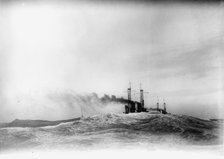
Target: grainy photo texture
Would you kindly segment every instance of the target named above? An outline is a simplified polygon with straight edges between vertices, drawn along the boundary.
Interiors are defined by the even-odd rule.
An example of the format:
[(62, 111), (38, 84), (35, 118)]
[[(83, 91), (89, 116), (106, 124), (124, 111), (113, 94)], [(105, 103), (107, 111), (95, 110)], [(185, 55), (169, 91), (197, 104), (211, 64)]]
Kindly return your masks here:
[(0, 154), (13, 154), (23, 152), (61, 151), (114, 150), (129, 150), (133, 152), (137, 149), (145, 150), (149, 154), (157, 150), (173, 150), (209, 152), (223, 154), (223, 121), (224, 88), (223, 84), (224, 58), (224, 3), (220, 1), (182, 1), (92, 0), (67, 0), (63, 1), (55, 0), (36, 0), (32, 1), (24, 0), (0, 0)]

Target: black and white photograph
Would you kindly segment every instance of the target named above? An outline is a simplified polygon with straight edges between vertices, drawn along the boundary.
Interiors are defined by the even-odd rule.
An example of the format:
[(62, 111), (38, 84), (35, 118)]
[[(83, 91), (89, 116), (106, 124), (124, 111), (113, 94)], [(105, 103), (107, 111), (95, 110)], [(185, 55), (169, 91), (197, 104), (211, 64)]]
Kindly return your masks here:
[(173, 0), (41, 0), (0, 0), (0, 158), (76, 158), (116, 158), (111, 156), (118, 154), (122, 158), (146, 158), (150, 157), (169, 158), (203, 158), (210, 155), (221, 159), (224, 155), (224, 145), (223, 141), (224, 133), (224, 27), (224, 3), (220, 0), (193, 0), (189, 1)]

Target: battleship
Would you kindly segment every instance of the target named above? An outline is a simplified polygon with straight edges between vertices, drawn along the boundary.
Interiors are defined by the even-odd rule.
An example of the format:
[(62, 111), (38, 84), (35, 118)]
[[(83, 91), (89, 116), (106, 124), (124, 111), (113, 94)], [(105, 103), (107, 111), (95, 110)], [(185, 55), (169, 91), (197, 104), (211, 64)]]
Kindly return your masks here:
[[(124, 113), (113, 113), (109, 112), (102, 114), (97, 114), (90, 116), (83, 115), (84, 110), (81, 109), (81, 117), (65, 120), (48, 121), (46, 120), (26, 120), (16, 119), (9, 123), (0, 123), (0, 151), (15, 150), (22, 150), (63, 149), (75, 149), (98, 148), (102, 149), (107, 148), (123, 148), (123, 149), (142, 145), (142, 148), (161, 147), (172, 145), (172, 147), (177, 147), (188, 148), (192, 146), (201, 146), (205, 145), (214, 146), (223, 146), (223, 137), (220, 132), (223, 128), (223, 120), (211, 119), (207, 119), (207, 120), (185, 115), (178, 115), (167, 112), (166, 103), (163, 103), (163, 109), (159, 108), (159, 100), (157, 103), (155, 108), (150, 108), (144, 104), (144, 90), (140, 88), (140, 101), (134, 101), (131, 97), (131, 85), (127, 90), (128, 98), (118, 98), (112, 94), (112, 96), (106, 95), (100, 98), (95, 94), (80, 98), (87, 106), (89, 101), (94, 100), (98, 102), (99, 105), (105, 105), (114, 106), (110, 103), (119, 103), (119, 106), (124, 106)], [(83, 104), (79, 106), (82, 108)]]
[(132, 100), (132, 93), (131, 84), (129, 81), (129, 87), (127, 89), (127, 99), (121, 98), (116, 98), (116, 96), (112, 95), (112, 96), (110, 99), (108, 96), (104, 96), (103, 99), (103, 101), (107, 101), (110, 100), (112, 102), (124, 103), (125, 104), (124, 109), (124, 114), (135, 113), (147, 112), (154, 113), (158, 113), (167, 114), (166, 102), (164, 100), (163, 103), (163, 108), (160, 108), (159, 105), (159, 100), (157, 96), (157, 99), (156, 108), (149, 108), (149, 105), (147, 108), (145, 107), (144, 96), (145, 93), (150, 93), (148, 92), (144, 92), (144, 91), (141, 86), (141, 83), (140, 85), (140, 89), (139, 93), (134, 93), (140, 95), (139, 101), (136, 101)]

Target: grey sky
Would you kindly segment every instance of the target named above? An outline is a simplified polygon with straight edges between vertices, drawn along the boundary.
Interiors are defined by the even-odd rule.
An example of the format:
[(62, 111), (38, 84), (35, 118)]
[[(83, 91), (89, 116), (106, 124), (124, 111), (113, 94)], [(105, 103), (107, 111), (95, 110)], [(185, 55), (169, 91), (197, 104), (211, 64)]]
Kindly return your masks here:
[[(169, 109), (176, 113), (189, 114), (202, 117), (214, 117), (218, 115), (217, 109), (221, 109), (223, 102), (222, 96), (223, 92), (223, 59), (224, 11), (223, 6), (213, 5), (186, 5), (176, 4), (171, 5), (141, 4), (99, 4), (89, 3), (83, 4), (75, 3), (55, 4), (41, 3), (37, 5), (27, 4), (3, 5), (0, 17), (1, 48), (1, 68), (0, 72), (1, 82), (1, 110), (2, 120), (8, 120), (5, 112), (14, 114), (10, 119), (16, 116), (16, 111), (20, 111), (20, 107), (12, 104), (16, 97), (35, 92), (73, 90), (78, 93), (89, 92), (112, 94), (120, 96), (126, 96), (123, 92), (127, 88), (129, 79), (133, 84), (133, 89), (138, 90), (141, 81), (145, 90), (151, 92), (146, 97), (146, 103), (150, 106), (154, 106), (156, 102), (156, 96), (165, 97)], [(134, 97), (138, 101), (138, 96)], [(28, 107), (32, 105), (27, 103)]]

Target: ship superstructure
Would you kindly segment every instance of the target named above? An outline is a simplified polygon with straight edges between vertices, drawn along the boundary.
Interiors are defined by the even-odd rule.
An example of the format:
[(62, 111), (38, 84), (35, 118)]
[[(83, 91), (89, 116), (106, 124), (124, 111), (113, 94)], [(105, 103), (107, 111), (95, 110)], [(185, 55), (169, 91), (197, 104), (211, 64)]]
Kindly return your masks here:
[(135, 94), (139, 94), (140, 96), (139, 101), (133, 101), (131, 96), (132, 94), (131, 84), (129, 81), (129, 86), (127, 90), (127, 95), (128, 99), (125, 101), (127, 102), (125, 106), (125, 110), (124, 113), (126, 114), (138, 112), (150, 112), (152, 111), (164, 114), (167, 114), (166, 108), (166, 104), (164, 100), (163, 101), (164, 103), (163, 104), (164, 108), (159, 108), (159, 99), (157, 96), (157, 99), (156, 108), (148, 108), (148, 110), (145, 106), (144, 97), (144, 93), (150, 93), (148, 92), (144, 92), (143, 88), (142, 90), (142, 86), (140, 83), (140, 91), (139, 93), (135, 93)]

